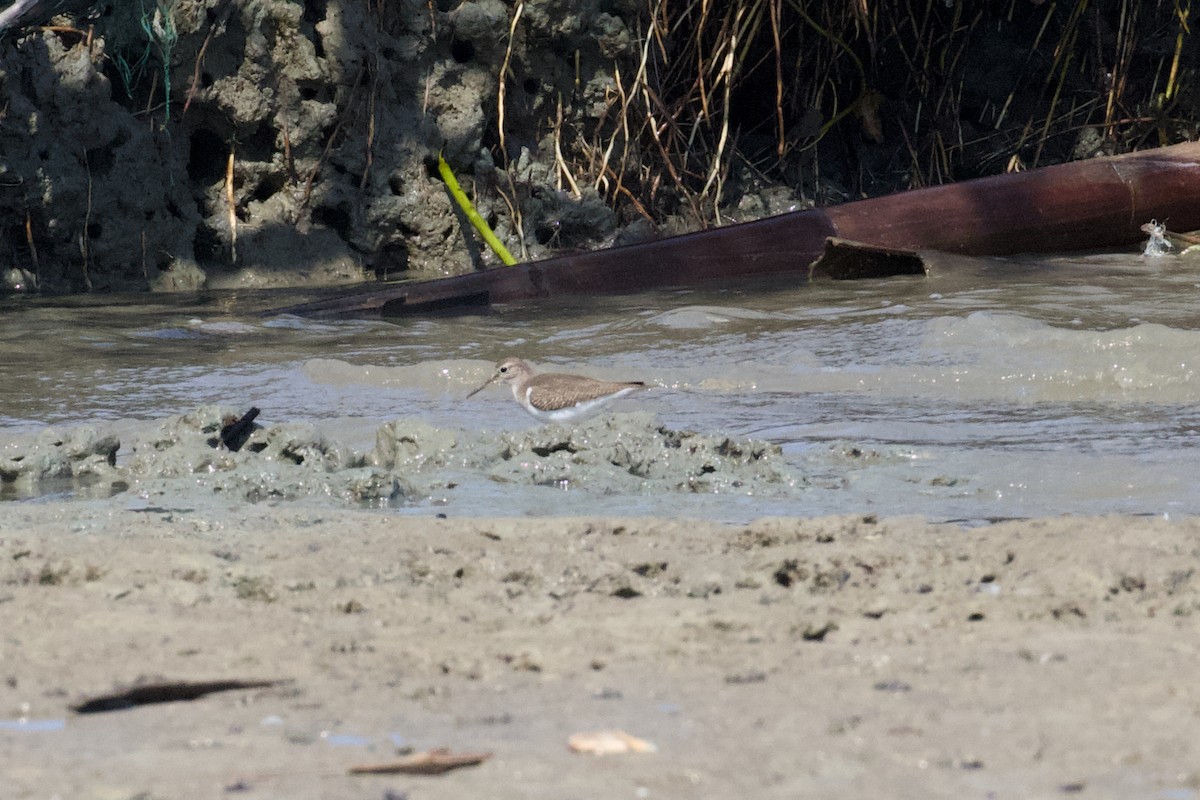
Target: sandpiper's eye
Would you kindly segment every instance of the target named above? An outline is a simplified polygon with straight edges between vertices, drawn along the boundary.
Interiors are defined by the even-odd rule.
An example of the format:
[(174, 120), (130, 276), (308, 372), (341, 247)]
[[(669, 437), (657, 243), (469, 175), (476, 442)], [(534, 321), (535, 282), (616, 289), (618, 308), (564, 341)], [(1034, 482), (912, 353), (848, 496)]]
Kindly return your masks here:
[(505, 373), (507, 372), (509, 368), (507, 366), (503, 366), (499, 368), (499, 372), (501, 373)]

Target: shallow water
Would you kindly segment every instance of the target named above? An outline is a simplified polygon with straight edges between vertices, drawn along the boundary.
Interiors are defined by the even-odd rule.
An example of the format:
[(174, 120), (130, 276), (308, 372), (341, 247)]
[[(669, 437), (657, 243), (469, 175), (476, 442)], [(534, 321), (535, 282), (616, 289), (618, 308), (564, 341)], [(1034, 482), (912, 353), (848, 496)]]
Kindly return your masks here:
[(614, 512), (745, 518), (762, 514), (918, 513), (937, 519), (980, 519), (1060, 513), (1109, 512), (1164, 514), (1200, 513), (1200, 470), (1194, 469), (1200, 437), (1200, 260), (1105, 255), (1036, 261), (944, 260), (930, 277), (722, 291), (676, 291), (603, 299), (573, 299), (548, 308), (509, 306), (485, 315), (335, 323), (253, 313), (280, 300), (270, 297), (162, 298), (9, 301), (0, 312), (0, 433), (44, 426), (155, 419), (208, 403), (263, 409), (262, 423), (312, 419), (328, 436), (367, 449), (380, 423), (407, 414), (438, 426), (478, 431), (534, 426), (500, 387), (463, 400), (488, 374), (488, 362), (516, 353), (548, 368), (648, 381), (657, 387), (620, 408), (655, 412), (668, 427), (764, 438), (781, 444), (788, 459), (813, 485), (781, 498), (689, 496), (612, 498), (534, 487), (484, 485), (417, 503), (412, 511), (460, 514)]

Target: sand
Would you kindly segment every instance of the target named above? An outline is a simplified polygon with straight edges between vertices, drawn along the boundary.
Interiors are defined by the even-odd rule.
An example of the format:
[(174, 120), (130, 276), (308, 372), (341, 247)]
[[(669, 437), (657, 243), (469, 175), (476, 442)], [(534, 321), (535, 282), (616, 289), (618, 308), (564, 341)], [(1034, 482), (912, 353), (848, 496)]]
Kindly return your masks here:
[[(327, 798), (1142, 797), (1187, 798), (1200, 796), (1200, 704), (1195, 617), (1200, 611), (1200, 521), (1151, 518), (1052, 518), (965, 528), (910, 518), (761, 519), (745, 525), (689, 520), (596, 518), (442, 519), (287, 502), (205, 507), (140, 507), (120, 499), (0, 504), (0, 750), (5, 798)], [(92, 715), (70, 710), (82, 701), (141, 681), (279, 680), (278, 684)], [(436, 747), (493, 754), (483, 764), (436, 776), (348, 774), (350, 768)], [(600, 756), (571, 753), (566, 740), (577, 732), (619, 729), (654, 744), (656, 752)]]

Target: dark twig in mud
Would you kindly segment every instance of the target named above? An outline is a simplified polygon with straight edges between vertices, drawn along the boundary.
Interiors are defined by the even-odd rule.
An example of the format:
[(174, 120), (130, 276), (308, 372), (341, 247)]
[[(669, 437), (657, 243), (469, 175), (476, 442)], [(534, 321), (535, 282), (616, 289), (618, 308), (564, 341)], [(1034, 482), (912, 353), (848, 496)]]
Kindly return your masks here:
[(230, 418), (221, 429), (219, 437), (211, 440), (210, 444), (215, 447), (219, 445), (224, 447), (233, 452), (238, 452), (255, 429), (254, 421), (260, 415), (260, 409), (252, 406), (241, 418)]
[(126, 689), (89, 698), (71, 706), (71, 710), (79, 714), (88, 714), (127, 709), (142, 705), (194, 700), (216, 692), (272, 687), (285, 682), (278, 680), (233, 680), (208, 681), (171, 681), (141, 684)]
[(333, 130), (329, 135), (318, 159), (307, 175), (301, 200), (298, 206), (302, 209), (307, 208), (310, 203), (315, 181), (328, 157), (337, 138), (345, 126), (347, 117), (350, 113), (359, 88), (366, 70), (366, 66), (360, 66), (347, 97), (345, 106)]
[(24, 229), (27, 245), (29, 248), (34, 273), (35, 277), (40, 275), (40, 265), (37, 246), (33, 232), (31, 216), (26, 202), (24, 221)]
[(234, 6), (232, 0), (226, 0), (225, 7), (216, 21), (211, 25), (197, 54), (194, 65), (192, 76), (190, 80), (185, 103), (181, 114), (185, 116), (200, 86), (202, 66), (208, 48), (215, 35), (224, 32)]
[(288, 174), (289, 183), (294, 187), (299, 181), (299, 177), (295, 166), (295, 162), (291, 145), (290, 130), (288, 120), (286, 115), (280, 115), (282, 135), (284, 163)]
[(456, 769), (478, 765), (491, 758), (491, 752), (473, 753), (454, 753), (445, 747), (417, 753), (392, 762), (351, 767), (350, 774), (390, 774), (439, 775)]
[(83, 226), (79, 234), (79, 238), (81, 257), (81, 271), (85, 287), (90, 291), (92, 287), (92, 282), (90, 276), (91, 251), (90, 247), (91, 219), (93, 208), (93, 180), (87, 151), (83, 150), (83, 164), (86, 175), (86, 206)]
[(360, 177), (359, 188), (360, 193), (366, 189), (374, 161), (374, 151), (376, 131), (376, 102), (378, 90), (378, 82), (379, 66), (377, 62), (372, 72), (372, 79), (368, 97), (368, 127), (366, 135), (364, 166)]

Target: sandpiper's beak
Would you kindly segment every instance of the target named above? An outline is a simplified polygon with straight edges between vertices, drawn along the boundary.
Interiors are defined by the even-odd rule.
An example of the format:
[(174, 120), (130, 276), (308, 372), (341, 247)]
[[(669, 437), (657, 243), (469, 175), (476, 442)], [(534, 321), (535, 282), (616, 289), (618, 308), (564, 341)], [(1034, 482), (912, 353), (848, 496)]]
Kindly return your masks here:
[(496, 372), (483, 384), (468, 394), (465, 399), (469, 399), (497, 380), (499, 376), (499, 372)]

